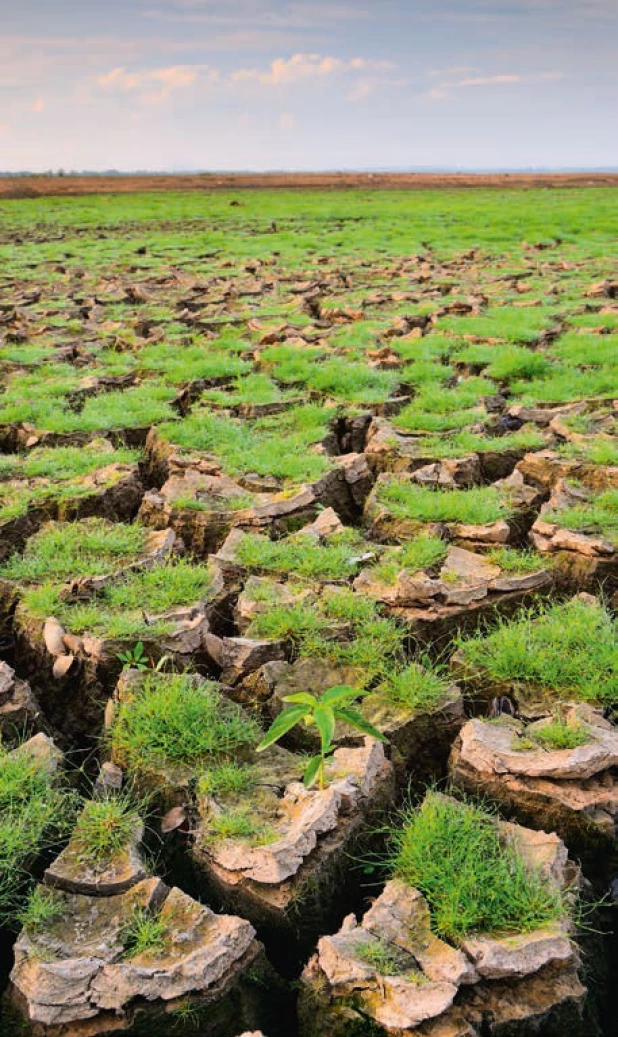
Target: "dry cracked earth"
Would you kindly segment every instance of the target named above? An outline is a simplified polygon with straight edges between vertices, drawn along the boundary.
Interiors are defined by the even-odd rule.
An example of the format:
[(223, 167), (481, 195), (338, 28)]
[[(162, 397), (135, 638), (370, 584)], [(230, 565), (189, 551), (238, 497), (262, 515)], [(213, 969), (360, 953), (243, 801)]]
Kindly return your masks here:
[[(615, 614), (618, 568), (618, 467), (616, 391), (618, 285), (606, 245), (582, 233), (568, 193), (551, 203), (570, 231), (522, 241), (520, 224), (545, 195), (506, 198), (516, 230), (468, 245), (456, 223), (475, 220), (460, 197), (443, 194), (433, 224), (422, 225), (421, 204), (393, 198), (367, 217), (372, 198), (220, 196), (209, 202), (184, 198), (2, 203), (0, 291), (0, 877), (1, 1033), (37, 1037), (186, 1034), (190, 1037), (511, 1037), (612, 1035), (618, 743)], [(274, 722), (283, 735), (262, 751), (260, 741)], [(414, 249), (396, 236), (419, 221)], [(310, 783), (307, 766), (321, 760), (321, 780)]]

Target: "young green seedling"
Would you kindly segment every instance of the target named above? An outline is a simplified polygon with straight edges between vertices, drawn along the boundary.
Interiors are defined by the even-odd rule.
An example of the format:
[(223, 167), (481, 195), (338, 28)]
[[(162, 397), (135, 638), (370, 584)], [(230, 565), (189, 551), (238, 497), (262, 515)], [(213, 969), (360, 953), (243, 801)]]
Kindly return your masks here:
[(353, 701), (365, 693), (346, 685), (338, 685), (327, 689), (320, 698), (308, 693), (303, 692), (284, 697), (283, 701), (291, 704), (275, 720), (257, 749), (259, 753), (279, 740), (299, 722), (307, 727), (316, 726), (321, 740), (320, 752), (309, 760), (303, 776), (303, 783), (308, 789), (317, 781), (321, 791), (324, 787), (326, 761), (334, 751), (333, 744), (337, 722), (342, 721), (360, 732), (384, 742), (388, 740), (353, 707)]

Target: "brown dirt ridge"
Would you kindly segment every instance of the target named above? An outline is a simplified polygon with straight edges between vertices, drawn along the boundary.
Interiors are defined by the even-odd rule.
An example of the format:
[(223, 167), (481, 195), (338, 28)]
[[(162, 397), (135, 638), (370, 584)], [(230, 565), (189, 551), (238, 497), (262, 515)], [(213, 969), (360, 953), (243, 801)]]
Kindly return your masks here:
[(569, 188), (618, 186), (618, 173), (359, 173), (353, 172), (293, 173), (228, 173), (115, 175), (23, 176), (0, 178), (0, 199), (19, 199), (58, 195), (116, 194), (151, 191), (210, 191), (252, 189), (291, 189), (312, 190), (370, 189), (409, 190), (454, 188)]

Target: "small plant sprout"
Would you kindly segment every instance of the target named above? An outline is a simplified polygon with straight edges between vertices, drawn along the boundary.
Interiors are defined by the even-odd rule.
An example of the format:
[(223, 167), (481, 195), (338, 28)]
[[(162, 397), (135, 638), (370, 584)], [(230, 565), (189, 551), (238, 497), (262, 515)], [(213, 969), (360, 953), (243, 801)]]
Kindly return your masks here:
[(152, 669), (156, 671), (161, 671), (165, 665), (170, 659), (171, 655), (163, 655), (156, 663), (146, 656), (143, 642), (139, 641), (132, 648), (117, 654), (117, 658), (123, 663), (123, 669), (132, 668), (142, 670)]
[(337, 722), (343, 722), (360, 732), (384, 742), (388, 740), (353, 707), (353, 703), (363, 692), (346, 685), (337, 685), (326, 690), (320, 698), (305, 692), (284, 697), (284, 701), (291, 704), (276, 719), (257, 748), (259, 753), (281, 739), (288, 732), (300, 722), (307, 727), (316, 726), (320, 739), (320, 752), (309, 759), (303, 777), (304, 786), (309, 788), (317, 782), (321, 791), (324, 787), (326, 762), (334, 751), (333, 744)]
[(144, 670), (149, 668), (148, 661), (145, 652), (143, 642), (138, 641), (133, 647), (117, 654), (117, 658), (122, 662), (124, 668), (132, 668)]

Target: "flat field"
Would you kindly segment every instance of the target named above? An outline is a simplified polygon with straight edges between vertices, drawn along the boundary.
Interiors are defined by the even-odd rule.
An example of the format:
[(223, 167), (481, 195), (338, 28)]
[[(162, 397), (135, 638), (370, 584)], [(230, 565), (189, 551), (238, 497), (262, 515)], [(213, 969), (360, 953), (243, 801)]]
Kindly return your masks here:
[[(318, 944), (394, 874), (389, 839), (404, 822), (393, 808), (437, 779), (498, 802), (516, 822), (558, 833), (602, 894), (615, 854), (618, 683), (614, 615), (618, 582), (618, 301), (616, 188), (607, 186), (392, 190), (225, 190), (0, 198), (0, 860), (0, 968), (5, 965), (4, 1035), (27, 1014), (38, 1037), (88, 1018), (88, 1031), (134, 1033), (158, 1032), (141, 1015), (157, 998), (161, 974), (182, 1033), (228, 1037), (259, 1025), (272, 1037), (313, 1034), (306, 1012), (297, 1023), (293, 984)], [(208, 943), (196, 900), (179, 915), (148, 886), (151, 868), (172, 887), (252, 924), (285, 983), (265, 967), (242, 1020), (224, 1000), (255, 971), (260, 948), (249, 940), (223, 974), (179, 987), (187, 911), (197, 949)], [(65, 1004), (59, 970), (53, 1011), (39, 999), (40, 969), (93, 957), (82, 944), (84, 903), (119, 903), (101, 922), (111, 951), (87, 991), (79, 965)], [(540, 874), (509, 858), (499, 865), (518, 883), (508, 926), (519, 934), (565, 916), (561, 892), (543, 892)], [(472, 768), (462, 734), (477, 717), (488, 738), (511, 737), (530, 768), (508, 784)], [(468, 934), (447, 881), (430, 879), (414, 857), (414, 882), (428, 899), (434, 933), (458, 945)], [(331, 1001), (320, 986), (323, 1033), (420, 1033), (389, 1028), (356, 1001)], [(329, 792), (347, 807), (290, 851), (311, 820), (300, 812), (303, 773), (314, 812)], [(298, 695), (279, 749), (256, 747), (290, 695)], [(380, 945), (362, 959), (374, 978), (392, 975), (393, 954)], [(569, 984), (557, 967), (543, 989), (548, 1020)], [(378, 729), (388, 741), (372, 743), (382, 762), (369, 782), (363, 737)], [(471, 1034), (490, 1032), (461, 991), (457, 1002)], [(158, 864), (135, 865), (143, 818)], [(483, 996), (494, 1008), (519, 1001), (484, 979)], [(410, 829), (431, 842), (432, 800)], [(576, 759), (600, 738), (605, 748), (596, 770)], [(343, 686), (342, 714), (320, 702), (323, 692)], [(538, 762), (542, 753), (561, 757), (550, 772)], [(508, 1033), (526, 1036), (533, 1012)], [(496, 1025), (515, 1026), (499, 1007)]]

